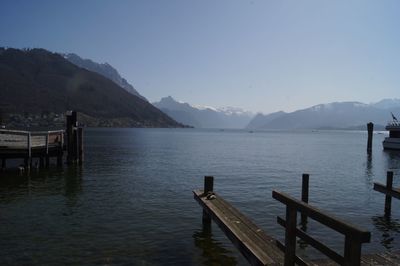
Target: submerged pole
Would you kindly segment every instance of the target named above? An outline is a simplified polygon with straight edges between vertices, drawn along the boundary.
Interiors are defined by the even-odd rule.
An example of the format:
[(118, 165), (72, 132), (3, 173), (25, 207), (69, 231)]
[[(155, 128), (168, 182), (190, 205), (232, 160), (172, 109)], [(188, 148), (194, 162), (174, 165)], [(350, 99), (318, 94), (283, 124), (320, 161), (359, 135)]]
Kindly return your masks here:
[(374, 124), (371, 122), (370, 122), (367, 124), (368, 134), (367, 151), (370, 152), (372, 151), (372, 147), (373, 133)]

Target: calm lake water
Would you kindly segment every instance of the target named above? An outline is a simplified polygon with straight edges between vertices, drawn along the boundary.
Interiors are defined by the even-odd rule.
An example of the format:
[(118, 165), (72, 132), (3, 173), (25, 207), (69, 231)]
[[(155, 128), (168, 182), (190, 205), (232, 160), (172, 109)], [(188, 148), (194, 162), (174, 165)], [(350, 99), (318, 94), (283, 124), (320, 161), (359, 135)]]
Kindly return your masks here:
[[(244, 265), (248, 264), (214, 223), (211, 234), (202, 230), (201, 218), (202, 210), (192, 196), (192, 189), (203, 188), (203, 175), (214, 175), (216, 191), (276, 238), (283, 239), (284, 231), (276, 222), (276, 216), (285, 214), (285, 206), (273, 199), (271, 195), (273, 188), (299, 198), (301, 191), (301, 173), (310, 173), (310, 203), (347, 221), (363, 227), (372, 233), (371, 243), (363, 245), (363, 252), (372, 252), (400, 248), (400, 201), (393, 199), (391, 220), (383, 219), (384, 195), (373, 190), (373, 182), (385, 182), (387, 169), (395, 171), (394, 186), (400, 186), (400, 153), (383, 151), (381, 143), (385, 135), (375, 134), (372, 156), (366, 155), (367, 132), (313, 131), (287, 132), (260, 132), (183, 129), (86, 129), (85, 134), (85, 164), (81, 167), (65, 167), (59, 170), (55, 167), (25, 176), (9, 172), (0, 174), (0, 265)], [(308, 232), (341, 252), (343, 237), (310, 222)], [(310, 248), (299, 244), (300, 253), (307, 257), (315, 257), (318, 253)]]

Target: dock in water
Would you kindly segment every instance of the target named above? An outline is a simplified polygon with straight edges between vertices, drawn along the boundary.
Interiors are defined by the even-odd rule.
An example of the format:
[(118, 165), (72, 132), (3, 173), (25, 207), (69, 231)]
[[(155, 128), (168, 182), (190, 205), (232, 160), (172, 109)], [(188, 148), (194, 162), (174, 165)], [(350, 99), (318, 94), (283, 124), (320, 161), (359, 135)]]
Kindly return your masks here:
[(16, 159), (21, 158), (25, 160), (25, 166), (29, 167), (32, 162), (32, 158), (39, 158), (41, 163), (41, 164), (48, 163), (51, 157), (57, 157), (57, 161), (61, 163), (63, 154), (64, 144), (64, 130), (50, 131), (21, 131), (0, 129), (0, 156), (2, 163), (2, 169), (6, 169), (6, 159)]
[(1, 166), (0, 170), (6, 169), (6, 160), (11, 159), (24, 159), (24, 169), (28, 171), (31, 167), (33, 158), (38, 158), (40, 163), (40, 167), (49, 166), (50, 158), (55, 157), (57, 158), (57, 165), (62, 167), (64, 150), (67, 152), (67, 163), (70, 164), (77, 163), (82, 164), (83, 160), (83, 128), (78, 127), (77, 116), (77, 111), (68, 111), (66, 114), (66, 130), (46, 131), (26, 131), (16, 130), (0, 129), (0, 154)]
[[(281, 243), (259, 227), (247, 217), (213, 191), (213, 177), (207, 176), (204, 183), (204, 189), (193, 191), (195, 200), (203, 207), (203, 224), (211, 223), (211, 218), (216, 223), (248, 261), (252, 265), (373, 265), (400, 265), (400, 252), (384, 252), (377, 254), (371, 254), (361, 255), (361, 245), (370, 241), (370, 232), (358, 228), (352, 225), (327, 214), (303, 201), (297, 200), (283, 193), (274, 190), (272, 197), (286, 205), (286, 219), (277, 217), (277, 222), (286, 229), (285, 236), (285, 244)], [(345, 241), (343, 255), (337, 253), (307, 234), (305, 229), (297, 226), (297, 212), (303, 213), (302, 223), (307, 222), (306, 219), (312, 219), (319, 222), (344, 235)], [(296, 238), (300, 238), (332, 260), (318, 260), (306, 261), (296, 255)], [(308, 174), (307, 177), (307, 190), (308, 188)]]

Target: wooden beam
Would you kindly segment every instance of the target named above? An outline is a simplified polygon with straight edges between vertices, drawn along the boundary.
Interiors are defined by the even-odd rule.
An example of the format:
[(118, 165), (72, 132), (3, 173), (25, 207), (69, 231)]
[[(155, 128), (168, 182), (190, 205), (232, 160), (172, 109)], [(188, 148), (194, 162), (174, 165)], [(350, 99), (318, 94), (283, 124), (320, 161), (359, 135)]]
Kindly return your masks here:
[(371, 237), (370, 232), (358, 228), (351, 224), (344, 222), (332, 215), (322, 211), (314, 207), (296, 199), (291, 197), (284, 193), (276, 191), (272, 191), (272, 197), (277, 200), (305, 214), (309, 217), (345, 235), (356, 235), (363, 242), (369, 242)]
[(214, 193), (215, 198), (209, 200), (204, 195), (203, 190), (193, 191), (196, 200), (212, 218), (232, 242), (245, 257), (251, 265), (283, 265), (283, 254), (276, 245), (276, 240), (266, 234), (251, 221), (231, 205)]
[(388, 190), (385, 185), (378, 183), (374, 183), (374, 187), (373, 188), (374, 190), (390, 196), (395, 198), (400, 199), (400, 191), (398, 189), (394, 189)]

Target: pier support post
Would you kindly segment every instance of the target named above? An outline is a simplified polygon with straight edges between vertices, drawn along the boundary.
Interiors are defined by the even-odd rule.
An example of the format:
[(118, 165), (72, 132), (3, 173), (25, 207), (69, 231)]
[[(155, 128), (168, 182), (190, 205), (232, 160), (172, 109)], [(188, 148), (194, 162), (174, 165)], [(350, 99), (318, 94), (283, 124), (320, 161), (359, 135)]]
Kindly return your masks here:
[[(212, 176), (205, 176), (204, 179), (204, 195), (206, 195), (208, 193), (213, 191), (214, 179), (214, 177)], [(211, 224), (211, 218), (203, 208), (203, 213), (202, 218), (203, 226), (210, 226)]]
[(6, 168), (6, 158), (2, 158), (1, 170), (4, 171)]
[[(301, 198), (303, 202), (308, 203), (309, 201), (309, 174), (303, 174), (302, 177), (302, 191)], [(301, 225), (304, 227), (306, 227), (307, 221), (307, 215), (303, 213), (301, 213)]]
[(82, 165), (84, 159), (83, 152), (83, 129), (84, 128), (80, 127), (78, 129), (78, 157), (79, 165)]
[(75, 138), (76, 133), (75, 129), (77, 125), (77, 112), (75, 111), (68, 111), (66, 115), (66, 119), (67, 119), (66, 123), (67, 129), (66, 127), (67, 141), (67, 162), (68, 164), (72, 164), (76, 159), (76, 153), (77, 149), (76, 148), (77, 138)]
[(372, 151), (372, 147), (373, 133), (374, 124), (371, 122), (370, 122), (367, 124), (368, 134), (367, 151), (370, 152)]
[[(388, 217), (391, 215), (391, 207), (392, 197), (388, 195), (386, 195), (385, 198), (385, 216)], [(387, 174), (386, 184), (386, 188), (387, 190), (391, 190), (392, 189), (393, 181), (393, 173), (392, 171), (388, 171)]]

